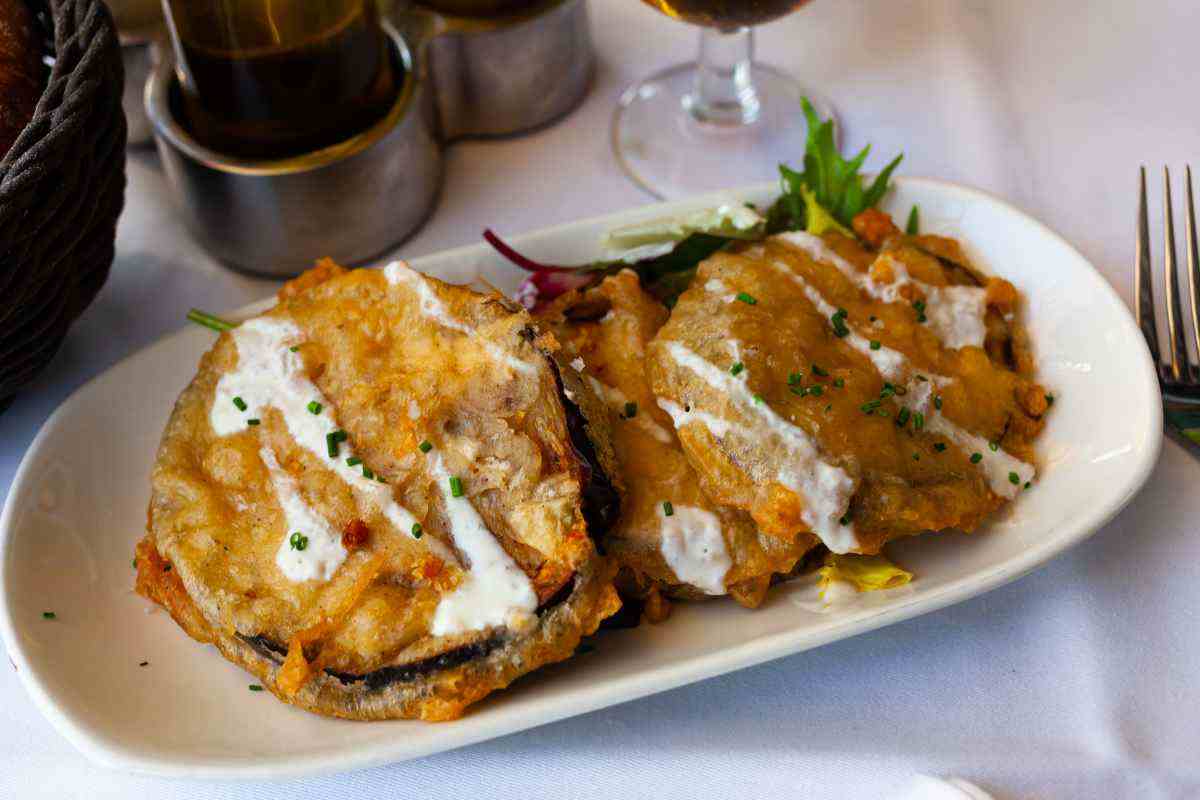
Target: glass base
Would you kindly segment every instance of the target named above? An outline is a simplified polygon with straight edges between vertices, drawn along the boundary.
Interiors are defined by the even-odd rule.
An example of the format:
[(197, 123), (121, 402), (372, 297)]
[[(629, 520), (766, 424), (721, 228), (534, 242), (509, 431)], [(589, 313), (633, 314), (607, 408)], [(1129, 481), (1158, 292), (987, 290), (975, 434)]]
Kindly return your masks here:
[(824, 97), (795, 82), (792, 78), (768, 66), (753, 64), (753, 80), (759, 104), (750, 122), (704, 121), (695, 111), (692, 96), (697, 65), (690, 63), (669, 68), (628, 88), (622, 95), (611, 125), (612, 146), (620, 166), (635, 183), (655, 197), (666, 199), (778, 179), (778, 163), (785, 163), (802, 170), (807, 128), (799, 98), (807, 96), (821, 119), (834, 118), (831, 106)]

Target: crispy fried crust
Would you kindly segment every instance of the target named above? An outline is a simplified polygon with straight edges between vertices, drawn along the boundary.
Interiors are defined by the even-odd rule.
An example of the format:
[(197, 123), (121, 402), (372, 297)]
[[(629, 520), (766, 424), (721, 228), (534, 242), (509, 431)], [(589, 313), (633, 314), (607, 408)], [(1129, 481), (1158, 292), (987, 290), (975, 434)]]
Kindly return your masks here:
[[(645, 349), (648, 343), (668, 318), (668, 310), (640, 287), (636, 273), (626, 270), (587, 290), (569, 293), (557, 299), (539, 314), (539, 321), (550, 329), (563, 346), (556, 354), (562, 372), (595, 387), (597, 396), (607, 400), (619, 468), (628, 490), (621, 517), (604, 538), (605, 551), (625, 567), (618, 585), (624, 595), (647, 599), (647, 610), (659, 607), (659, 593), (681, 599), (701, 599), (710, 595), (678, 576), (663, 556), (659, 509), (663, 500), (704, 509), (718, 517), (731, 565), (724, 578), (726, 591), (742, 604), (753, 608), (762, 602), (773, 575), (790, 571), (802, 555), (818, 541), (809, 534), (789, 539), (761, 535), (747, 513), (717, 504), (705, 494), (674, 433), (670, 417), (657, 406), (646, 375)], [(635, 403), (636, 414), (625, 419), (624, 404)]]
[(247, 670), (282, 701), (322, 715), (358, 720), (409, 718), (444, 722), (460, 717), (468, 706), (495, 690), (505, 688), (517, 678), (541, 666), (570, 658), (584, 636), (594, 633), (602, 620), (616, 612), (622, 605), (611, 585), (611, 566), (601, 560), (594, 561), (587, 572), (577, 573), (575, 586), (566, 600), (544, 610), (532, 631), (487, 642), (492, 649), (461, 664), (442, 668), (432, 667), (427, 673), (373, 687), (371, 679), (349, 680), (324, 672), (308, 682), (300, 692), (291, 695), (279, 686), (283, 656), (234, 633), (215, 630), (190, 598), (178, 574), (156, 550), (149, 534), (137, 544), (137, 592), (164, 607), (187, 634), (200, 643), (215, 645), (225, 658)]
[[(424, 540), (398, 528), (372, 506), (364, 506), (330, 463), (299, 446), (276, 409), (267, 406), (260, 425), (217, 437), (208, 421), (217, 383), (238, 364), (238, 347), (227, 333), (204, 358), (197, 377), (181, 396), (166, 429), (153, 476), (147, 538), (138, 547), (138, 591), (165, 607), (190, 636), (216, 645), (226, 657), (250, 670), (280, 699), (317, 713), (355, 719), (407, 718), (452, 719), (478, 699), (541, 665), (569, 657), (579, 640), (619, 607), (610, 567), (591, 541), (616, 516), (617, 489), (608, 478), (612, 457), (603, 417), (585, 422), (577, 406), (596, 402), (584, 386), (568, 401), (550, 355), (555, 341), (539, 335), (526, 314), (512, 310), (502, 300), (431, 280), (418, 292), (411, 276), (391, 283), (372, 270), (346, 273), (330, 263), (281, 291), (281, 303), (268, 316), (285, 318), (303, 332), (303, 368), (326, 399), (327, 411), (347, 433), (357, 455), (387, 481), (391, 495), (424, 524)], [(440, 482), (417, 443), (430, 438), (452, 474), (461, 476), (468, 501), (509, 556), (528, 576), (540, 603), (536, 616), (524, 624), (433, 637), (428, 630), (440, 599), (467, 578), (466, 563), (439, 558), (433, 545), (454, 548)], [(259, 449), (268, 447), (295, 481), (306, 504), (335, 527), (349, 553), (330, 581), (291, 581), (276, 567), (274, 554), (288, 533)], [(431, 295), (443, 307), (442, 318), (428, 310)], [(509, 371), (492, 362), (514, 357)]]
[[(1026, 461), (1034, 461), (1033, 440), (1042, 427), (1045, 391), (1029, 379), (1033, 364), (1027, 341), (1013, 314), (1019, 299), (1012, 285), (997, 279), (987, 282), (986, 346), (946, 350), (909, 303), (874, 301), (830, 265), (776, 239), (736, 251), (719, 253), (704, 262), (649, 348), (650, 381), (657, 397), (719, 417), (731, 412), (727, 397), (668, 355), (669, 346), (681, 344), (726, 374), (735, 368), (757, 400), (809, 435), (826, 461), (843, 469), (858, 484), (850, 505), (861, 553), (875, 553), (888, 539), (951, 528), (970, 531), (1005, 502), (991, 490), (969, 453), (914, 425), (899, 425), (896, 407), (886, 397), (884, 381), (869, 359), (841, 339), (827, 314), (818, 310), (788, 271), (819, 292), (830, 306), (845, 309), (856, 328), (905, 355), (918, 372), (950, 377), (951, 383), (937, 390), (947, 418)], [(703, 424), (682, 427), (678, 434), (706, 492), (715, 500), (750, 513), (762, 531), (787, 538), (804, 529), (802, 498), (774, 478), (790, 457), (783, 446), (742, 436), (717, 437)], [(916, 280), (942, 286), (977, 281), (952, 239), (892, 236), (883, 246)], [(847, 237), (828, 233), (825, 244), (863, 272), (873, 267), (877, 255)], [(733, 298), (744, 295), (756, 302), (738, 302)]]

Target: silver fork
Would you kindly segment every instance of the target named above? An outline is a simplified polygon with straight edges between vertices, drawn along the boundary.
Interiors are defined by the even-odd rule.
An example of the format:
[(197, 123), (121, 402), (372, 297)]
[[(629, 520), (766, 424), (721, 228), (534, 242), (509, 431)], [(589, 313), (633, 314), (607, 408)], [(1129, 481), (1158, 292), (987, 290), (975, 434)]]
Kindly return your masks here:
[[(1164, 167), (1163, 215), (1164, 219), (1164, 288), (1169, 346), (1165, 360), (1161, 353), (1157, 329), (1151, 265), (1145, 167), (1140, 168), (1140, 183), (1135, 270), (1135, 303), (1136, 317), (1156, 366), (1164, 404), (1164, 413), (1168, 432), (1200, 453), (1200, 365), (1189, 356), (1188, 339), (1180, 295), (1181, 285), (1176, 251), (1170, 176), (1168, 168)], [(1200, 354), (1200, 254), (1198, 250), (1191, 172), (1189, 165), (1185, 170), (1185, 229), (1191, 335), (1196, 351)]]

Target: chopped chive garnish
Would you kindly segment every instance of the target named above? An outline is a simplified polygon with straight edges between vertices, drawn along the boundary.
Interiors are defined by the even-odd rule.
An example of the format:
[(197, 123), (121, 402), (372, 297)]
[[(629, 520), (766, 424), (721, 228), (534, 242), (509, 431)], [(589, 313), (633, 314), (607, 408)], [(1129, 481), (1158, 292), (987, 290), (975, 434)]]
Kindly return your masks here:
[(56, 613), (52, 611), (43, 611), (42, 615), (44, 619), (51, 620), (56, 619)]
[(249, 691), (256, 692), (260, 692), (264, 691), (264, 687), (258, 684), (249, 684), (248, 687)]
[(1050, 394), (1046, 394), (1045, 397), (1048, 407), (1053, 405), (1055, 401), (1054, 395)]
[(411, 535), (415, 538), (419, 539), (423, 534), (423, 528), (421, 524), (417, 522), (414, 522), (411, 528)]
[(934, 450), (937, 452), (944, 452), (947, 448), (947, 444), (940, 442), (938, 442), (933, 445)]
[(433, 447), (432, 443), (427, 440), (424, 440), (418, 445), (418, 449), (423, 453), (428, 453)]
[(935, 409), (940, 410), (942, 409), (942, 399), (940, 395), (936, 395), (933, 400)]
[(927, 316), (923, 313), (919, 313), (916, 319), (918, 323), (925, 323), (927, 320)]
[(668, 517), (673, 516), (674, 512), (673, 506), (670, 501), (664, 501), (662, 504), (664, 515)]
[(923, 413), (919, 412), (913, 412), (913, 426), (914, 432), (922, 430), (925, 419)]
[(790, 386), (797, 386), (802, 382), (803, 376), (800, 372), (791, 372), (788, 377), (787, 381)]
[(744, 370), (744, 366), (742, 362), (738, 361), (733, 364), (730, 369), (730, 374), (734, 376), (738, 375)]
[(261, 420), (257, 418), (252, 418), (247, 420), (247, 424), (250, 426), (257, 426), (261, 424)]
[(809, 393), (809, 389), (805, 387), (801, 386), (792, 386), (788, 388), (792, 393), (800, 397), (804, 397)]
[(814, 375), (822, 377), (827, 377), (829, 373), (822, 368), (816, 364), (811, 364), (811, 370)]
[(364, 478), (371, 479), (375, 479), (375, 474), (369, 467), (364, 464), (362, 467), (362, 474)]
[(1020, 478), (1016, 472), (1010, 472), (1008, 476), (1009, 481), (1014, 485), (1020, 485)]
[(844, 379), (838, 378), (833, 381), (833, 387), (840, 388), (844, 387), (845, 383)]
[(289, 347), (289, 350), (294, 353), (299, 352), (300, 348), (300, 345), (296, 345), (294, 346)]
[(878, 340), (870, 340), (869, 345), (870, 349), (874, 351), (881, 349), (881, 342)]
[(311, 413), (315, 415), (320, 414), (323, 408), (322, 404), (316, 401), (310, 401), (307, 405), (307, 410)]
[(164, 573), (165, 572), (170, 572), (172, 569), (173, 564), (167, 563), (163, 568)]
[(990, 441), (988, 446), (991, 451), (996, 452), (999, 450), (999, 443), (995, 441)]
[(762, 396), (758, 394), (754, 394), (753, 397), (754, 402), (758, 404), (763, 404), (764, 400)]
[(347, 440), (348, 434), (343, 430), (337, 430), (326, 434), (327, 450), (328, 456), (335, 459), (338, 455), (340, 443)]
[(624, 417), (627, 419), (631, 419), (635, 417), (637, 413), (638, 407), (636, 402), (627, 402), (624, 406)]
[(356, 466), (362, 463), (361, 459), (357, 457), (348, 457), (346, 461), (347, 466)]
[(246, 411), (247, 405), (244, 400), (244, 399), (239, 396), (235, 396), (232, 400), (233, 405), (240, 411)]
[(387, 480), (382, 476), (380, 475), (376, 475), (375, 480), (379, 483), (383, 484), (387, 484)]
[(833, 328), (835, 336), (839, 338), (843, 338), (851, 332), (845, 323), (844, 317), (839, 315), (840, 312), (834, 314), (831, 318), (831, 324)]
[(896, 424), (901, 427), (904, 427), (907, 423), (911, 414), (910, 409), (902, 407), (898, 412), (896, 418)]
[(463, 496), (463, 489), (461, 479), (457, 476), (451, 476), (449, 479), (449, 486), (451, 491), (451, 495), (456, 498)]
[(969, 459), (971, 463), (975, 464), (979, 463), (982, 459), (982, 453), (976, 452), (971, 455)]
[(229, 331), (236, 327), (233, 323), (229, 322), (209, 313), (193, 308), (188, 311), (186, 318), (192, 322), (219, 332)]
[(844, 526), (850, 524), (851, 520), (851, 515), (849, 510), (838, 520), (839, 524)]
[(870, 400), (861, 405), (860, 409), (864, 414), (871, 415), (877, 410), (879, 409), (882, 404), (880, 400)]
[(882, 390), (879, 395), (880, 399), (886, 399), (891, 397), (897, 392), (893, 384), (885, 382)]
[(810, 387), (809, 394), (818, 397), (823, 395), (823, 387), (819, 386)]
[(738, 292), (736, 295), (736, 300), (740, 301), (749, 305), (757, 305), (757, 299), (745, 292)]
[(919, 453), (914, 452), (912, 456), (912, 460), (916, 461), (920, 461), (920, 457)]
[(136, 569), (137, 567), (137, 561), (136, 557), (132, 559), (131, 564), (132, 568)]
[(914, 204), (911, 209), (905, 227), (905, 232), (907, 235), (914, 236), (918, 235), (919, 229), (919, 206)]
[(926, 308), (926, 303), (922, 300), (918, 300), (912, 303), (913, 308), (919, 312), (924, 312)]
[(844, 319), (848, 316), (848, 312), (846, 309), (839, 307), (835, 312), (834, 316), (840, 317)]
[(289, 544), (291, 548), (301, 552), (306, 549), (308, 545), (308, 538), (299, 532), (293, 532), (289, 538)]

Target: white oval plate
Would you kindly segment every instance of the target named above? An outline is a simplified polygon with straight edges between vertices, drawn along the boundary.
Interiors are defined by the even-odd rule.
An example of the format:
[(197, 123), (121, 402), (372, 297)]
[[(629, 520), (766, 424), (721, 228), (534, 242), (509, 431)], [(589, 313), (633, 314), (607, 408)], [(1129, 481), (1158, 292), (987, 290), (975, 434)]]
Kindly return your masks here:
[[(167, 414), (213, 338), (209, 331), (189, 327), (132, 356), (76, 392), (48, 420), (21, 463), (0, 521), (0, 625), (10, 656), (35, 703), (72, 743), (97, 763), (132, 771), (194, 777), (280, 777), (354, 769), (427, 755), (648, 695), (894, 623), (977, 595), (1021, 576), (1094, 532), (1134, 496), (1155, 464), (1161, 444), (1161, 401), (1148, 352), (1128, 310), (1104, 279), (1067, 243), (1027, 215), (976, 191), (932, 180), (900, 179), (887, 204), (899, 220), (918, 202), (925, 230), (962, 236), (979, 264), (1012, 280), (1028, 297), (1028, 324), (1039, 355), (1042, 379), (1058, 398), (1040, 443), (1044, 469), (1037, 485), (978, 534), (930, 536), (897, 544), (894, 554), (919, 577), (904, 589), (865, 595), (825, 613), (814, 607), (811, 581), (780, 586), (762, 608), (750, 612), (729, 601), (678, 606), (668, 624), (603, 634), (595, 651), (525, 678), (451, 723), (390, 722), (358, 723), (319, 718), (247, 689), (253, 678), (183, 633), (169, 618), (132, 592), (131, 553), (144, 528), (151, 465)], [(768, 201), (776, 187), (760, 186), (568, 224), (513, 240), (523, 252), (548, 261), (582, 263), (598, 257), (600, 235), (613, 226), (723, 200)], [(482, 244), (416, 260), (413, 266), (448, 280), (466, 282), (480, 276), (511, 293), (522, 276)], [(269, 305), (266, 300), (239, 313), (250, 314)]]

